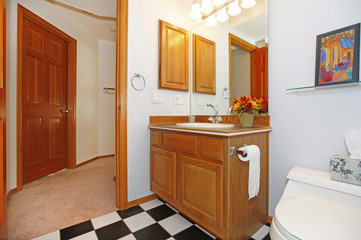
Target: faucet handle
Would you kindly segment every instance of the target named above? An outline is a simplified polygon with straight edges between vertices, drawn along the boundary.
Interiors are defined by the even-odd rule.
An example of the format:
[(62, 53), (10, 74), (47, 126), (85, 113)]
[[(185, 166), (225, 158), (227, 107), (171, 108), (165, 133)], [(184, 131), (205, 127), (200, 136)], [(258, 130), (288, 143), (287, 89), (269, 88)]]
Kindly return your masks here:
[(219, 123), (223, 120), (221, 116), (218, 116), (215, 118), (215, 122), (218, 123)]
[(210, 116), (208, 119), (208, 121), (212, 121), (210, 122), (214, 123), (214, 119), (213, 116)]

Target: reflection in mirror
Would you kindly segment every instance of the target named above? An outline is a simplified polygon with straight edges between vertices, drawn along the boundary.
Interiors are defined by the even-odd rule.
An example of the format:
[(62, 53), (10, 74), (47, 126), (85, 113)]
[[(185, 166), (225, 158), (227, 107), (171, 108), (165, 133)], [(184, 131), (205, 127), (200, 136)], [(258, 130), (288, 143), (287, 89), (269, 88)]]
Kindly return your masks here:
[(251, 82), (250, 59), (250, 52), (243, 49), (235, 45), (231, 45), (231, 76), (230, 80), (231, 92), (231, 103), (234, 102), (234, 99), (239, 96), (249, 96), (251, 92), (251, 87), (250, 80)]
[(194, 87), (193, 88), (193, 92), (212, 94), (213, 96), (216, 92), (215, 65), (216, 58), (215, 57), (215, 51), (216, 47), (215, 42), (211, 41), (196, 34), (193, 34), (193, 83)]
[[(191, 36), (195, 34), (208, 39), (216, 43), (216, 95), (200, 93), (191, 93), (191, 115), (211, 115), (214, 111), (210, 108), (206, 108), (207, 104), (213, 104), (221, 115), (228, 115), (228, 109), (232, 104), (234, 98), (252, 94), (252, 84), (253, 78), (262, 83), (260, 95), (267, 95), (267, 60), (266, 55), (268, 38), (267, 30), (268, 14), (268, 0), (257, 0), (256, 4), (253, 8), (247, 9), (242, 9), (241, 14), (234, 17), (229, 17), (228, 21), (222, 22), (218, 22), (217, 26), (212, 28), (207, 27), (204, 20), (198, 23), (195, 23), (191, 29)], [(256, 52), (261, 48), (265, 49), (265, 53), (260, 53), (261, 57), (253, 56), (260, 66), (265, 69), (257, 74), (261, 77), (256, 78), (256, 74), (252, 72), (251, 65), (252, 51)], [(238, 44), (233, 42), (234, 39), (240, 39), (243, 44)], [(191, 87), (194, 83), (194, 79), (191, 77)], [(250, 47), (252, 49), (244, 48), (244, 46)], [(248, 57), (249, 61), (245, 61)]]
[(257, 47), (238, 37), (232, 34), (229, 34), (229, 73), (229, 84), (231, 92), (229, 105), (232, 106), (235, 98), (243, 96), (249, 96), (255, 92), (255, 88), (253, 83), (256, 77), (256, 72), (260, 70), (260, 69), (257, 70), (254, 58)]

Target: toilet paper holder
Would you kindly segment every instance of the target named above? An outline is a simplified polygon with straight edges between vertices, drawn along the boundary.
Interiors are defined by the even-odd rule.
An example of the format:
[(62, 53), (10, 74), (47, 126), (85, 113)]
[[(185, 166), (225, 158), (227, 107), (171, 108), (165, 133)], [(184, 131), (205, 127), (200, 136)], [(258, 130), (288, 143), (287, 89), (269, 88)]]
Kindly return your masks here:
[[(237, 147), (231, 147), (230, 150), (230, 155), (232, 156), (238, 154), (242, 155), (242, 157), (246, 157), (247, 155), (248, 154), (244, 152), (237, 149), (235, 148)], [(248, 144), (243, 144), (242, 148), (243, 147), (246, 147), (247, 145)]]

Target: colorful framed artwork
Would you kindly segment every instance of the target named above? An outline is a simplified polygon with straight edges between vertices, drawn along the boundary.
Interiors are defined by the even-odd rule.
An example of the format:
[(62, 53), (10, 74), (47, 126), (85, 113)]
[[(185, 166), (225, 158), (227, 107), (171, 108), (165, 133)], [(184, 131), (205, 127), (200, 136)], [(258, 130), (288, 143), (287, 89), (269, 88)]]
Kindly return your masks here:
[(317, 36), (316, 57), (316, 67), (315, 86), (355, 82), (359, 82), (359, 67), (360, 33), (360, 24), (356, 24), (350, 26), (322, 34)]

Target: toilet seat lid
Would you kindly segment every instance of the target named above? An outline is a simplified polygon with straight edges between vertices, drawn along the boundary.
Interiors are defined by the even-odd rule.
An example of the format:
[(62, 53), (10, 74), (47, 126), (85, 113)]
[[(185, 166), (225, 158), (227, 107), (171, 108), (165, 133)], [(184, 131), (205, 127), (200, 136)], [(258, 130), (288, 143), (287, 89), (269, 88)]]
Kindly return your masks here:
[(283, 229), (291, 235), (301, 239), (326, 239), (330, 240), (349, 239), (359, 239), (361, 235), (360, 218), (361, 220), (361, 204), (360, 208), (349, 206), (340, 202), (315, 195), (303, 193), (298, 195), (282, 198), (277, 206), (275, 210), (275, 217)]

